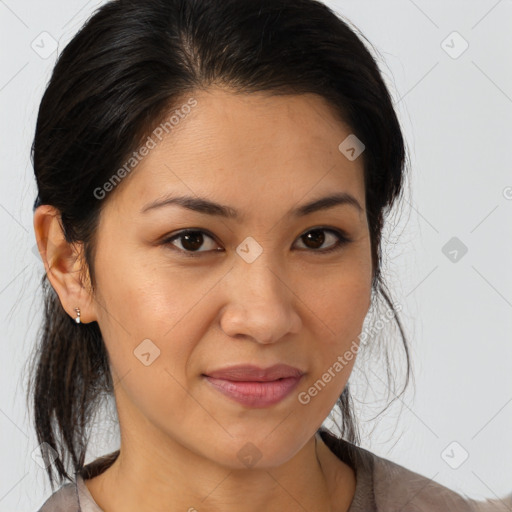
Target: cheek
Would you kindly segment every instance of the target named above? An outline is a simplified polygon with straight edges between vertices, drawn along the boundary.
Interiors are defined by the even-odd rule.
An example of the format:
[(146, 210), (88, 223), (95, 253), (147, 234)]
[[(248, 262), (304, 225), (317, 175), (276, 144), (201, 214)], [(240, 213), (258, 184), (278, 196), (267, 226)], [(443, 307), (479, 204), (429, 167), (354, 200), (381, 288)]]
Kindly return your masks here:
[(159, 404), (169, 403), (170, 395), (179, 404), (180, 389), (179, 382), (184, 384), (187, 361), (200, 335), (201, 325), (188, 320), (194, 305), (207, 290), (205, 283), (197, 283), (197, 288), (191, 286), (173, 269), (153, 269), (146, 267), (143, 260), (139, 261), (131, 254), (130, 265), (120, 253), (116, 260), (106, 258), (97, 264), (97, 284), (102, 296), (98, 298), (101, 305), (98, 309), (98, 321), (109, 356), (114, 382), (122, 381), (127, 395), (133, 397), (133, 401), (149, 413), (152, 405), (158, 409)]
[(345, 344), (359, 335), (361, 330), (364, 319), (368, 311), (369, 299), (371, 292), (370, 287), (360, 286), (356, 282), (353, 287), (346, 283), (342, 283), (337, 290), (333, 290), (329, 296), (329, 300), (323, 299), (323, 311), (325, 311), (325, 321), (329, 328), (329, 334), (331, 335), (326, 337), (326, 343), (337, 345), (339, 349)]
[(370, 303), (371, 291), (371, 267), (366, 264), (360, 264), (360, 260), (346, 260), (344, 265), (324, 270), (324, 276), (316, 275), (316, 281), (308, 281), (309, 286), (301, 292), (303, 297), (307, 297), (307, 307), (310, 320), (313, 348), (312, 353), (312, 373), (301, 389), (305, 394), (300, 402), (315, 411), (319, 418), (326, 417), (347, 383), (356, 360), (360, 342), (359, 338)]
[(320, 330), (323, 332), (322, 340), (326, 346), (332, 345), (340, 348), (350, 339), (358, 336), (369, 307), (371, 298), (371, 266), (354, 262), (346, 262), (342, 265), (324, 269), (322, 274), (317, 273), (314, 279), (305, 280), (300, 295), (311, 311), (316, 332)]
[[(103, 324), (111, 330), (124, 336), (130, 335), (134, 344), (138, 339), (150, 338), (161, 339), (166, 333), (170, 334), (202, 296), (208, 293), (208, 283), (203, 280), (194, 278), (192, 282), (178, 265), (171, 265), (163, 258), (158, 257), (159, 248), (154, 249), (151, 255), (148, 250), (136, 250), (121, 246), (114, 250), (115, 242), (103, 245), (101, 254), (98, 258), (96, 269), (98, 288), (101, 292), (101, 306), (98, 312)], [(114, 259), (111, 254), (117, 254)]]
[(105, 314), (101, 326), (110, 361), (114, 381), (117, 385), (116, 398), (121, 422), (125, 425), (132, 424), (132, 417), (145, 417), (162, 431), (167, 431), (184, 422), (188, 425), (203, 424), (207, 419), (204, 412), (190, 396), (189, 391), (192, 373), (187, 369), (193, 353), (204, 334), (208, 320), (203, 313), (207, 300), (198, 302), (211, 286), (198, 283), (198, 288), (190, 287), (180, 282), (180, 277), (161, 274), (148, 279), (146, 274), (134, 272), (125, 280), (117, 280), (118, 276), (113, 272), (105, 283), (105, 299), (110, 311)]

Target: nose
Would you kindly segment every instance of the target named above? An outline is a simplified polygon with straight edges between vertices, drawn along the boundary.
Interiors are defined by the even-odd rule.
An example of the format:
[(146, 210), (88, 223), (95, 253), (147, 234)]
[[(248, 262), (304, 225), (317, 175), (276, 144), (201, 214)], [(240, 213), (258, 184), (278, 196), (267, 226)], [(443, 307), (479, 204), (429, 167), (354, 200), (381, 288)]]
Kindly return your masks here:
[(232, 337), (248, 337), (259, 343), (264, 344), (274, 343), (288, 334), (295, 334), (301, 331), (301, 319), (296, 309), (297, 298), (287, 279), (286, 273), (276, 267), (270, 267), (268, 261), (262, 254), (259, 258), (250, 264), (243, 261), (238, 261), (233, 269), (228, 275), (224, 284), (227, 296), (227, 305), (221, 310), (220, 325), (225, 334)]

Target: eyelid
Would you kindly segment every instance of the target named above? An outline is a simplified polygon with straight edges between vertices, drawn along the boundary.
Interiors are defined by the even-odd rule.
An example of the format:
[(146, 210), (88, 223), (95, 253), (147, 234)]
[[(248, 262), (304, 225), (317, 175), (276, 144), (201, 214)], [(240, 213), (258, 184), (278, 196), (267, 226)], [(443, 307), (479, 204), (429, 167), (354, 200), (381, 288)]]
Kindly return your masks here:
[(185, 251), (173, 245), (172, 242), (177, 239), (189, 233), (200, 233), (207, 236), (213, 240), (218, 243), (215, 236), (207, 230), (202, 228), (186, 228), (174, 233), (164, 237), (159, 244), (160, 245), (169, 246), (173, 250), (177, 251), (178, 253), (188, 257), (192, 257), (199, 256), (203, 254), (214, 252), (220, 252), (219, 250), (199, 251)]
[(337, 228), (331, 228), (327, 226), (318, 226), (316, 227), (309, 228), (296, 238), (299, 239), (303, 236), (309, 232), (314, 231), (324, 231), (332, 233), (337, 239), (336, 243), (332, 247), (325, 249), (313, 250), (315, 249), (301, 249), (304, 251), (313, 253), (326, 254), (340, 250), (348, 244), (352, 242), (351, 238), (344, 230)]
[[(322, 225), (310, 227), (297, 236), (297, 241), (306, 234), (312, 231), (324, 231), (332, 233), (338, 239), (335, 245), (327, 249), (314, 249), (302, 248), (299, 250), (312, 253), (326, 254), (340, 250), (347, 244), (352, 242), (353, 240), (347, 233), (347, 232), (339, 228)], [(207, 236), (218, 243), (215, 236), (209, 231), (203, 228), (185, 228), (163, 238), (159, 245), (169, 246), (173, 250), (175, 250), (186, 257), (197, 257), (202, 254), (206, 254), (214, 252), (222, 252), (219, 250), (195, 251), (185, 251), (173, 245), (172, 242), (189, 233), (200, 233)]]

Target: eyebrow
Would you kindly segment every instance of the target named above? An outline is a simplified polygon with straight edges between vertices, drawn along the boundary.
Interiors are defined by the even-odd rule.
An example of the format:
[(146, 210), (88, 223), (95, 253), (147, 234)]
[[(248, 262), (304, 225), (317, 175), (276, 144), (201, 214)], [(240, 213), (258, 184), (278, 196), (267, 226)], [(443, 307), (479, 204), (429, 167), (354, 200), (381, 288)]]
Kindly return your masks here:
[[(235, 208), (214, 202), (205, 198), (189, 196), (167, 196), (146, 204), (140, 212), (143, 213), (158, 208), (170, 205), (175, 205), (204, 214), (222, 217), (229, 219), (240, 220), (241, 214)], [(357, 199), (352, 195), (346, 192), (342, 192), (329, 195), (312, 201), (294, 209), (290, 210), (287, 214), (296, 217), (302, 217), (318, 211), (329, 209), (341, 205), (349, 205), (355, 207), (359, 213), (364, 211)]]

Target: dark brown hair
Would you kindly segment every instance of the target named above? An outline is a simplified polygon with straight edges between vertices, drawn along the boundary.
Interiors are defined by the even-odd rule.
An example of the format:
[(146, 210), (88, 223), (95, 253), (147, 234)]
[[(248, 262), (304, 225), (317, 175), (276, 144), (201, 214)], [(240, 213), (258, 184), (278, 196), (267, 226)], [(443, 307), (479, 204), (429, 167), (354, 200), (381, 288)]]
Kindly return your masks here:
[[(116, 0), (102, 5), (61, 52), (40, 105), (31, 155), (39, 193), (34, 208), (42, 204), (53, 205), (60, 213), (61, 223), (67, 242), (81, 242), (94, 291), (94, 265), (95, 233), (105, 199), (99, 200), (92, 191), (106, 182), (169, 111), (194, 92), (217, 84), (236, 93), (266, 92), (271, 95), (313, 93), (326, 99), (336, 114), (364, 144), (364, 174), (373, 266), (372, 292), (396, 313), (381, 274), (381, 236), (385, 217), (402, 192), (406, 160), (405, 144), (391, 98), (376, 62), (356, 31), (324, 4), (314, 0)], [(45, 273), (42, 277), (45, 304), (44, 319), (35, 349), (27, 397), (34, 409), (33, 417), (39, 443), (47, 443), (59, 456), (46, 470), (53, 489), (53, 470), (61, 481), (69, 477), (69, 457), (74, 471), (83, 467), (88, 443), (87, 426), (103, 395), (114, 393), (106, 349), (97, 322), (78, 324), (65, 312)], [(360, 440), (348, 383), (337, 402), (342, 416), (341, 434), (356, 445)], [(407, 342), (398, 314), (394, 314), (407, 360), (407, 373), (403, 393), (409, 381), (410, 363)]]

